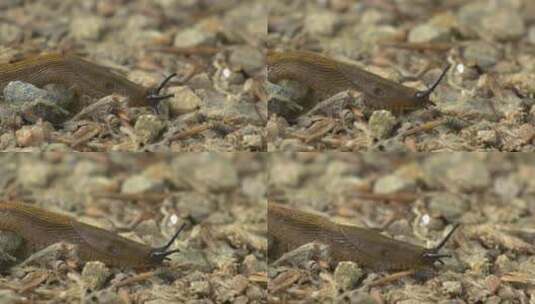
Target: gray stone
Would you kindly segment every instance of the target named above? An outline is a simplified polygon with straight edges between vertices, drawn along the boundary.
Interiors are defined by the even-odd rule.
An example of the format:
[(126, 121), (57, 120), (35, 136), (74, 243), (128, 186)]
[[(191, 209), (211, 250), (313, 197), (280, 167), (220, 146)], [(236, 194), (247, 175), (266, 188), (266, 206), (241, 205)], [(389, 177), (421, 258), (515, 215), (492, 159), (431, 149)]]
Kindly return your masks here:
[(125, 180), (122, 185), (121, 192), (131, 194), (147, 192), (157, 192), (163, 190), (163, 180), (157, 180), (151, 179), (143, 175), (133, 175)]
[(496, 64), (500, 57), (500, 53), (495, 47), (490, 44), (483, 42), (473, 42), (466, 47), (464, 51), (464, 56), (467, 60), (476, 64), (483, 69), (491, 67)]
[(141, 143), (146, 144), (155, 141), (159, 136), (165, 127), (165, 124), (157, 116), (149, 114), (141, 115), (137, 120), (134, 127), (135, 133), (138, 139)]
[(169, 108), (171, 115), (178, 116), (183, 114), (192, 112), (198, 109), (202, 102), (201, 98), (194, 93), (189, 87), (185, 86), (181, 86), (177, 87), (173, 87), (169, 89), (169, 93), (175, 95), (174, 97), (168, 100)]
[(104, 29), (105, 23), (103, 18), (96, 16), (79, 16), (71, 19), (70, 30), (72, 36), (77, 40), (90, 40), (97, 41), (100, 39)]
[(81, 278), (84, 283), (86, 287), (92, 290), (98, 290), (102, 288), (111, 274), (110, 270), (105, 265), (105, 264), (99, 261), (92, 261), (86, 263), (81, 274)]
[(340, 21), (339, 16), (333, 12), (325, 10), (326, 11), (315, 12), (311, 12), (305, 15), (305, 20), (304, 25), (306, 33), (307, 31), (311, 36), (318, 35), (325, 35), (329, 36), (334, 34)]
[(383, 176), (378, 179), (374, 185), (374, 193), (381, 193), (385, 194), (394, 193), (401, 191), (406, 191), (414, 189), (415, 185), (416, 185), (414, 180), (405, 178), (395, 174)]
[(392, 133), (394, 127), (398, 120), (393, 116), (391, 112), (386, 110), (380, 110), (378, 111), (374, 111), (371, 116), (369, 120), (369, 125), (370, 131), (373, 137), (379, 139), (385, 139), (389, 137)]
[(186, 28), (175, 35), (174, 44), (175, 47), (184, 48), (190, 47), (194, 47), (202, 45), (210, 44), (216, 41), (216, 36), (215, 32), (210, 31), (205, 28), (205, 26), (208, 27), (209, 20), (205, 21), (207, 22), (202, 22), (195, 26)]
[(341, 290), (350, 290), (355, 288), (357, 284), (362, 278), (364, 274), (363, 270), (359, 266), (359, 265), (353, 262), (349, 261), (339, 262), (337, 266), (334, 273), (334, 280), (338, 289)]
[(264, 55), (256, 48), (248, 46), (242, 46), (234, 49), (230, 55), (229, 61), (232, 66), (239, 67), (248, 75), (254, 75), (264, 68)]
[(3, 92), (4, 96), (4, 100), (9, 103), (17, 103), (30, 102), (35, 100), (40, 97), (45, 99), (50, 96), (48, 91), (38, 88), (31, 84), (20, 81), (12, 81), (7, 84)]
[(435, 212), (442, 215), (451, 220), (454, 220), (462, 216), (469, 208), (469, 204), (466, 200), (461, 197), (451, 193), (444, 192), (442, 193), (433, 194), (430, 199), (429, 206), (430, 211)]
[(409, 42), (417, 43), (426, 42), (436, 42), (447, 41), (450, 35), (449, 29), (441, 27), (431, 24), (422, 24), (413, 28), (409, 33), (408, 38)]

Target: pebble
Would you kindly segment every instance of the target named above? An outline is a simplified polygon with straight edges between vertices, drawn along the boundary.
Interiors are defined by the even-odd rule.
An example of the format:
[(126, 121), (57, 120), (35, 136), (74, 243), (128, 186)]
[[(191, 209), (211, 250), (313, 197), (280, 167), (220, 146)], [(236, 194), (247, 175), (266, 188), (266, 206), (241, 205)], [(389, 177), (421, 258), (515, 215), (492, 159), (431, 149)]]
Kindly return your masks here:
[(216, 40), (216, 32), (208, 30), (211, 22), (209, 18), (208, 20), (201, 22), (195, 26), (187, 28), (179, 32), (175, 35), (174, 44), (175, 47), (182, 48), (196, 47), (196, 46), (213, 44)]
[(423, 24), (415, 27), (409, 32), (408, 41), (413, 43), (434, 42), (441, 42), (448, 41), (449, 37), (450, 37), (450, 33), (449, 29), (441, 27), (431, 24)]
[(350, 290), (354, 289), (359, 281), (361, 280), (364, 274), (363, 270), (359, 266), (359, 265), (354, 262), (349, 261), (339, 262), (336, 268), (334, 274), (334, 280), (338, 289), (343, 291)]
[(479, 142), (490, 145), (493, 145), (497, 143), (498, 138), (495, 130), (481, 130), (479, 131), (478, 131), (476, 136)]
[(238, 67), (242, 70), (248, 75), (255, 75), (264, 68), (264, 55), (256, 48), (248, 46), (239, 46), (234, 49), (230, 55), (229, 60), (230, 65), (234, 67)]
[(320, 35), (329, 36), (333, 35), (337, 29), (338, 25), (340, 24), (340, 20), (339, 16), (335, 13), (330, 11), (323, 11), (319, 12), (313, 12), (307, 13), (305, 18), (304, 25), (305, 31), (309, 33), (312, 36)]
[(16, 131), (15, 134), (17, 145), (23, 147), (38, 147), (49, 141), (54, 128), (48, 123), (42, 123), (44, 124), (28, 125), (24, 126)]
[(87, 40), (98, 41), (101, 37), (104, 31), (105, 22), (103, 18), (96, 16), (80, 16), (71, 19), (72, 21), (70, 25), (70, 32), (74, 39), (79, 40)]
[(164, 184), (162, 179), (151, 179), (143, 175), (133, 175), (125, 180), (122, 185), (121, 190), (122, 193), (132, 194), (148, 192), (158, 192), (164, 190)]
[(173, 87), (168, 90), (170, 94), (174, 94), (175, 96), (168, 100), (170, 114), (174, 116), (178, 116), (183, 114), (192, 112), (200, 108), (202, 101), (200, 97), (194, 93), (192, 89), (186, 86), (181, 86), (177, 87)]
[(22, 29), (21, 27), (5, 23), (1, 23), (3, 24), (0, 24), (0, 45), (7, 45), (12, 42), (15, 41), (24, 34)]
[(242, 98), (231, 95), (225, 96), (219, 93), (208, 91), (201, 95), (201, 105), (199, 113), (205, 116), (209, 120), (225, 120), (232, 121), (236, 123), (252, 123), (254, 124), (260, 121), (260, 119), (256, 111), (254, 103), (248, 102)]
[(430, 198), (429, 207), (431, 213), (436, 214), (442, 215), (449, 220), (455, 220), (462, 216), (465, 212), (469, 210), (469, 202), (457, 195), (450, 193), (444, 192), (440, 192), (442, 193), (432, 194)]
[(369, 127), (373, 138), (380, 139), (385, 139), (389, 137), (392, 133), (393, 129), (397, 122), (397, 119), (393, 116), (391, 112), (386, 110), (381, 110), (377, 111), (374, 111), (371, 116), (369, 120)]
[(21, 103), (34, 101), (40, 97), (45, 99), (51, 96), (50, 95), (49, 92), (43, 89), (38, 88), (31, 84), (20, 81), (10, 81), (6, 86), (3, 92), (4, 96), (4, 100), (9, 103)]
[(374, 192), (376, 193), (387, 194), (394, 193), (402, 191), (411, 191), (415, 189), (416, 184), (414, 180), (402, 177), (395, 174), (390, 175), (386, 175), (379, 178), (374, 185)]
[(88, 288), (93, 291), (101, 289), (104, 285), (111, 274), (110, 269), (106, 267), (104, 263), (97, 261), (92, 261), (86, 263), (82, 271), (81, 278), (84, 283), (86, 288)]
[(4, 270), (3, 266), (11, 264), (12, 261), (4, 254), (8, 254), (12, 257), (17, 258), (16, 253), (22, 247), (24, 243), (24, 239), (17, 234), (13, 232), (9, 231), (0, 231), (0, 248), (2, 249), (0, 252), (0, 266)]
[(470, 43), (464, 50), (464, 55), (465, 59), (476, 64), (479, 67), (486, 69), (491, 67), (495, 65), (500, 58), (500, 54), (498, 50), (492, 45), (488, 43), (479, 41)]
[(468, 191), (473, 191), (479, 189), (483, 189), (489, 186), (491, 181), (489, 169), (485, 161), (478, 155), (474, 153), (459, 153), (453, 154), (445, 153), (432, 156), (426, 159), (423, 166), (426, 177), (424, 181), (434, 187), (442, 187), (443, 184), (448, 184), (448, 187), (459, 188)]
[(452, 296), (457, 296), (461, 294), (463, 290), (462, 285), (460, 281), (447, 281), (442, 283), (443, 290), (448, 294)]
[(150, 143), (156, 140), (159, 136), (165, 127), (165, 124), (157, 116), (150, 114), (140, 115), (137, 120), (134, 127), (135, 133), (139, 141), (144, 144)]

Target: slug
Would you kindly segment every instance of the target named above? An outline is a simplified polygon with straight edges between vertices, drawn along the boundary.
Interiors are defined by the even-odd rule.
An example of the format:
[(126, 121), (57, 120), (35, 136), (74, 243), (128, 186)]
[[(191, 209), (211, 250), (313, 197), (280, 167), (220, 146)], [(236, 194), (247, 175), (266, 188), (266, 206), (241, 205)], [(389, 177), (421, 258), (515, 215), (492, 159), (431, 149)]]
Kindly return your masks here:
[(325, 217), (286, 207), (282, 205), (269, 202), (268, 207), (268, 233), (270, 242), (268, 256), (270, 260), (274, 260), (284, 253), (307, 243), (315, 241), (328, 245), (334, 262), (347, 261), (354, 261), (363, 267), (378, 271), (390, 271), (414, 269), (420, 269), (433, 266), (436, 261), (443, 263), (440, 259), (452, 256), (445, 254), (439, 254), (440, 250), (452, 235), (459, 225), (455, 225), (445, 238), (434, 248), (428, 249), (408, 243), (386, 237), (375, 231), (362, 228), (334, 223)]
[(364, 70), (354, 65), (325, 57), (318, 54), (306, 51), (293, 51), (283, 52), (267, 51), (267, 79), (274, 83), (284, 79), (297, 81), (318, 92), (321, 99), (326, 98), (342, 91), (352, 89), (362, 92), (364, 96), (364, 105), (372, 110), (385, 109), (398, 112), (422, 108), (435, 104), (428, 98), (441, 81), (449, 68), (449, 65), (445, 68), (438, 79), (425, 91), (419, 91), (413, 88), (407, 87)]
[(115, 93), (128, 97), (128, 105), (132, 107), (148, 106), (155, 107), (159, 101), (173, 97), (173, 94), (165, 95), (160, 95), (160, 92), (172, 77), (177, 75), (173, 74), (165, 78), (160, 85), (154, 88), (147, 88), (137, 84), (118, 74), (107, 68), (85, 60), (74, 55), (50, 54), (46, 54), (33, 57), (12, 63), (0, 64), (0, 91), (2, 91), (9, 82), (17, 80), (27, 82), (39, 87), (52, 83), (61, 84), (69, 88), (73, 88), (79, 95), (85, 95), (99, 99), (105, 96)]
[(127, 239), (109, 231), (77, 221), (73, 218), (29, 205), (18, 203), (0, 203), (0, 229), (13, 232), (25, 239), (26, 248), (33, 251), (40, 250), (54, 243), (63, 242), (76, 245), (80, 259), (85, 262), (97, 260), (111, 266), (138, 268), (145, 268), (158, 266), (172, 254), (180, 250), (168, 250), (186, 224), (181, 226), (168, 243), (164, 246), (155, 248)]

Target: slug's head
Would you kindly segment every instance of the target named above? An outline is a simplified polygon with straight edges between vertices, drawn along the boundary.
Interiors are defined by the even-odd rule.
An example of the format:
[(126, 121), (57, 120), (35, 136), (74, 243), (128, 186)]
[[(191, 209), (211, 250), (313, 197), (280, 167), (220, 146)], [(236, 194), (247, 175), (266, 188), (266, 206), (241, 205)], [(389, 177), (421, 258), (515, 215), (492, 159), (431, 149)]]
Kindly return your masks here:
[(166, 245), (162, 246), (163, 247), (154, 248), (150, 251), (149, 256), (151, 263), (155, 265), (160, 264), (165, 260), (169, 260), (168, 256), (172, 254), (181, 251), (178, 249), (172, 250), (168, 250), (170, 246), (171, 246), (185, 226), (185, 222), (177, 231), (175, 234)]
[(174, 94), (160, 95), (161, 90), (165, 87), (170, 80), (178, 74), (174, 73), (164, 79), (157, 87), (149, 89), (145, 98), (148, 103), (151, 107), (156, 108), (160, 101), (173, 97), (174, 97)]
[(439, 77), (427, 90), (423, 91), (417, 91), (414, 96), (418, 103), (423, 105), (426, 106), (431, 105), (435, 105), (429, 98), (430, 95), (436, 88), (445, 76), (447, 72), (449, 69), (450, 65), (448, 64), (444, 69)]
[(438, 245), (433, 248), (424, 250), (421, 257), (423, 262), (423, 264), (429, 265), (433, 265), (437, 261), (444, 265), (442, 258), (448, 258), (452, 256), (448, 254), (440, 254), (439, 252), (441, 249), (447, 242), (451, 237), (455, 231), (459, 226), (459, 224), (456, 224), (453, 228), (448, 234)]

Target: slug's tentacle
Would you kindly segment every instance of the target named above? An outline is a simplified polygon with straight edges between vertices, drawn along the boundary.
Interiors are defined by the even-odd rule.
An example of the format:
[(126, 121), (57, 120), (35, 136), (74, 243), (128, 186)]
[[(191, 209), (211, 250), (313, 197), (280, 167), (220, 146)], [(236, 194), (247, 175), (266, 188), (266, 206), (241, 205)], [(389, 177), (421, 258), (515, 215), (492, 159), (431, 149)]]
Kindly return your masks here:
[(174, 97), (174, 94), (162, 95), (160, 95), (160, 91), (164, 88), (169, 81), (177, 75), (178, 74), (174, 73), (165, 78), (160, 84), (158, 87), (149, 90), (147, 95), (146, 97), (148, 101), (152, 104), (157, 104), (159, 101), (173, 97)]
[(451, 231), (450, 231), (446, 236), (438, 245), (431, 249), (426, 250), (423, 254), (423, 258), (427, 259), (433, 262), (436, 261), (441, 262), (439, 263), (444, 264), (442, 260), (440, 259), (445, 258), (451, 258), (451, 254), (440, 254), (438, 253), (442, 248), (448, 241), (456, 230), (460, 225), (461, 224), (455, 224)]
[[(443, 70), (440, 76), (439, 77), (427, 90), (423, 91), (419, 91), (416, 93), (416, 97), (419, 98), (428, 98), (430, 95), (436, 88), (440, 83), (445, 76), (451, 65), (449, 63)], [(430, 101), (427, 102), (430, 103), (434, 105), (435, 104)]]
[(185, 223), (180, 226), (180, 227), (174, 235), (169, 241), (167, 244), (161, 247), (156, 248), (152, 249), (150, 254), (151, 258), (155, 261), (160, 262), (164, 260), (169, 260), (168, 256), (172, 254), (181, 251), (178, 249), (168, 251), (169, 248), (177, 238), (181, 231), (185, 228), (186, 224)]

